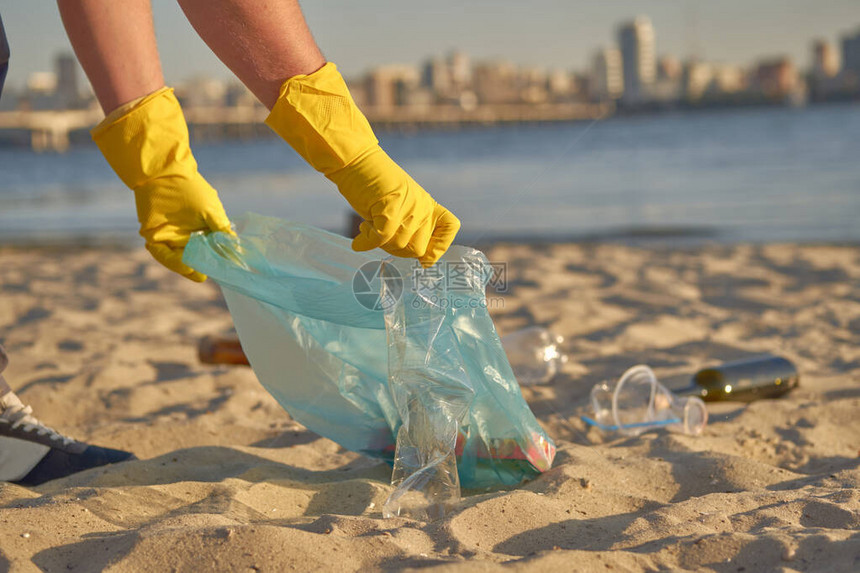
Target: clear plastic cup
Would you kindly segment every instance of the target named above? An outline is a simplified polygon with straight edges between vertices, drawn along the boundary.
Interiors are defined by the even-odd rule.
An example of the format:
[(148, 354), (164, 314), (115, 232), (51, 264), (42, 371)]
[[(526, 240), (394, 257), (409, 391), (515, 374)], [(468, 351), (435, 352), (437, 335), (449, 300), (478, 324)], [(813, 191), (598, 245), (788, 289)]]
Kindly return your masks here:
[(592, 389), (591, 396), (594, 418), (583, 417), (587, 423), (608, 431), (616, 431), (628, 435), (637, 435), (650, 429), (664, 427), (670, 430), (691, 435), (699, 435), (707, 422), (708, 415), (704, 402), (698, 397), (679, 397), (660, 384), (652, 370), (647, 365), (637, 365), (627, 370), (615, 384), (603, 383), (597, 385)]

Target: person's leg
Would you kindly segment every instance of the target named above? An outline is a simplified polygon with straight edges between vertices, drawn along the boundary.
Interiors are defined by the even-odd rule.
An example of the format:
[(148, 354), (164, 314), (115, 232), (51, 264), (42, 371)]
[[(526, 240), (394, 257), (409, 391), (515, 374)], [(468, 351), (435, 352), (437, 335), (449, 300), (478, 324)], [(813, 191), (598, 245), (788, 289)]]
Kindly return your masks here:
[(209, 0), (179, 0), (180, 6), (199, 35), (219, 58), (254, 94), (270, 110), (277, 100), (281, 87), (288, 78), (301, 74), (309, 74), (321, 68), (326, 62), (311, 34), (297, 0), (236, 0), (213, 2)]
[(6, 353), (5, 348), (0, 343), (0, 398), (2, 398), (6, 393), (11, 392), (11, 388), (6, 381), (2, 374), (8, 364), (8, 357)]
[(2, 17), (0, 17), (0, 96), (2, 96), (3, 87), (8, 69), (8, 64), (10, 56), (10, 51), (3, 25)]
[(58, 0), (59, 11), (68, 36), (76, 55), (90, 82), (105, 115), (125, 104), (152, 93), (165, 86), (154, 31), (150, 0)]

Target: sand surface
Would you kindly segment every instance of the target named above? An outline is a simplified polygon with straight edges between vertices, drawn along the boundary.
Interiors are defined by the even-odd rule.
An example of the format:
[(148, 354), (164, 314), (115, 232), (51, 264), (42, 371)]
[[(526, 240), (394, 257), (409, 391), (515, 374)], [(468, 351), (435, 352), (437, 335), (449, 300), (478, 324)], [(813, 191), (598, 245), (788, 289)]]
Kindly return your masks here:
[[(32, 489), (0, 483), (0, 571), (371, 571), (375, 570), (508, 571), (859, 571), (860, 562), (860, 247), (782, 245), (679, 248), (597, 245), (495, 246), (487, 256), (508, 263), (509, 290), (493, 313), (501, 334), (532, 324), (547, 325), (563, 336), (570, 360), (553, 383), (523, 393), (559, 447), (554, 469), (516, 490), (467, 495), (454, 515), (433, 524), (381, 517), (380, 509), (390, 489), (388, 467), (347, 451), (297, 425), (260, 386), (248, 368), (200, 365), (195, 346), (201, 336), (229, 332), (233, 324), (215, 285), (192, 284), (155, 265), (143, 249), (0, 250), (0, 338), (12, 356), (7, 378), (40, 419), (80, 439), (134, 451), (141, 460), (86, 472)], [(801, 372), (801, 388), (779, 400), (711, 405), (709, 425), (698, 438), (659, 431), (632, 438), (606, 436), (581, 422), (593, 384), (616, 379), (627, 367), (644, 362), (668, 383), (680, 380), (702, 366), (772, 351), (793, 360)]]

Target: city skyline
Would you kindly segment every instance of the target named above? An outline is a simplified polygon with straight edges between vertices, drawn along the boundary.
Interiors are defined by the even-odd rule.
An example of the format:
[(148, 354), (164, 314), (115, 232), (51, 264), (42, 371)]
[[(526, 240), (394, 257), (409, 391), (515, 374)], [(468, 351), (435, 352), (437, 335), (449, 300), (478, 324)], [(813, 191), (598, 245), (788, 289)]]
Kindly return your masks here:
[[(304, 5), (306, 16), (326, 56), (337, 63), (345, 75), (362, 75), (375, 66), (396, 63), (417, 64), (431, 55), (460, 49), (475, 59), (506, 59), (516, 64), (574, 71), (587, 71), (599, 49), (615, 46), (618, 26), (640, 14), (648, 14), (659, 33), (656, 44), (656, 56), (671, 55), (684, 59), (693, 56), (712, 61), (745, 65), (760, 57), (786, 55), (803, 68), (810, 66), (809, 44), (818, 37), (836, 43), (842, 35), (856, 30), (860, 21), (860, 7), (855, 0), (829, 0), (813, 4), (809, 2), (762, 0), (753, 7), (733, 0), (717, 6), (679, 1), (620, 1), (608, 6), (593, 2), (576, 3), (542, 0), (529, 4), (530, 18), (526, 18), (520, 3), (476, 1), (464, 6), (441, 0), (432, 6), (404, 6), (387, 0), (364, 3), (362, 8), (336, 0), (323, 4)], [(17, 0), (6, 5), (2, 12), (12, 46), (13, 56), (9, 73), (9, 87), (22, 88), (31, 72), (50, 71), (57, 52), (70, 51), (54, 3), (34, 3)], [(231, 75), (196, 36), (174, 3), (156, 3), (153, 9), (167, 83), (175, 83), (201, 74), (225, 80)], [(510, 42), (511, 34), (517, 34), (518, 42)]]

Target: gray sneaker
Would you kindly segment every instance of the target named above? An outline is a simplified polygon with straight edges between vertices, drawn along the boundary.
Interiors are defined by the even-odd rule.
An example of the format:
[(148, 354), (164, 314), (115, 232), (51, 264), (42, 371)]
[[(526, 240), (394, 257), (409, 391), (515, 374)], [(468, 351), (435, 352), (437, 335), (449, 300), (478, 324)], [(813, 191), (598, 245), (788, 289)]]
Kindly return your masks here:
[(70, 438), (43, 424), (33, 416), (31, 407), (23, 404), (12, 391), (0, 398), (0, 481), (8, 481), (24, 485), (38, 485), (47, 481), (67, 476), (88, 469), (119, 462), (137, 459), (132, 453), (89, 445)]
[[(38, 485), (47, 481), (67, 476), (88, 469), (108, 464), (137, 459), (134, 455), (128, 452), (89, 445), (70, 438), (43, 424), (32, 415), (32, 407), (24, 405), (11, 390), (0, 373), (0, 480), (26, 485)], [(5, 350), (0, 345), (0, 372), (4, 370), (8, 362)]]

